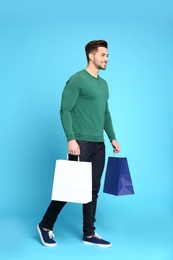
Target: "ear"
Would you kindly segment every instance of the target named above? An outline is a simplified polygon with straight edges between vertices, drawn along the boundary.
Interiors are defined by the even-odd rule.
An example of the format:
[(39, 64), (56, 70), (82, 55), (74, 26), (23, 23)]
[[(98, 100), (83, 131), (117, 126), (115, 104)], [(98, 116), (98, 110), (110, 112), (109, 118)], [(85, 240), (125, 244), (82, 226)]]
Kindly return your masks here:
[(93, 53), (89, 53), (89, 60), (93, 60), (94, 58), (94, 57)]

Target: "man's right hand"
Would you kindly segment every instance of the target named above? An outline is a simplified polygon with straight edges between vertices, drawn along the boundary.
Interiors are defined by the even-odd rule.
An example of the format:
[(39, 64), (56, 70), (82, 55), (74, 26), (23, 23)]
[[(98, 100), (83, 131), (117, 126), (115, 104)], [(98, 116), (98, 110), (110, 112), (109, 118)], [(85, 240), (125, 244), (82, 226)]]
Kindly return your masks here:
[(77, 142), (75, 141), (77, 140), (70, 140), (68, 143), (68, 154), (75, 155), (80, 155), (80, 148)]

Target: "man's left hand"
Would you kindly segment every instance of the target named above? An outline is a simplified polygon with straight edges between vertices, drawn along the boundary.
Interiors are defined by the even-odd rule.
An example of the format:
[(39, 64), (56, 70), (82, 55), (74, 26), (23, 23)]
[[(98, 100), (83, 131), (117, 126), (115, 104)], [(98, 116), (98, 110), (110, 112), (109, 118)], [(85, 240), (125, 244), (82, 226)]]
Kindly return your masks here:
[(113, 152), (117, 152), (116, 153), (120, 152), (120, 148), (121, 149), (119, 144), (116, 140), (112, 140), (112, 145), (114, 149)]

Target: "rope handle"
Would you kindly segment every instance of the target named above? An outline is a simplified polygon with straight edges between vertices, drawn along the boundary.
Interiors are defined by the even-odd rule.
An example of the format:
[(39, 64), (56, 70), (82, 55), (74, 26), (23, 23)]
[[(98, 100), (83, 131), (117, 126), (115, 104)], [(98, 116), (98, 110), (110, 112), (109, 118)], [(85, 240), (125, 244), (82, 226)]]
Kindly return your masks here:
[[(69, 160), (69, 154), (67, 152), (67, 160)], [(78, 160), (76, 161), (80, 161), (80, 157), (81, 156), (77, 155), (78, 156)]]

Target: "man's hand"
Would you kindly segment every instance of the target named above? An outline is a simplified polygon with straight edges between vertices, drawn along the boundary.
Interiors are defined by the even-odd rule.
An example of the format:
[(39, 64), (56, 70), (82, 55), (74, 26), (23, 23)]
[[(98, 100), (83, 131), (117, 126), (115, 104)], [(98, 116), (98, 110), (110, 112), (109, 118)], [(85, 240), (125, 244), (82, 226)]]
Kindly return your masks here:
[(70, 140), (68, 143), (68, 154), (75, 155), (79, 155), (80, 153), (80, 148), (77, 142), (75, 141), (77, 140)]
[(120, 152), (120, 148), (121, 149), (119, 144), (116, 140), (112, 140), (112, 145), (114, 149), (113, 152), (117, 152), (116, 153)]

